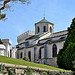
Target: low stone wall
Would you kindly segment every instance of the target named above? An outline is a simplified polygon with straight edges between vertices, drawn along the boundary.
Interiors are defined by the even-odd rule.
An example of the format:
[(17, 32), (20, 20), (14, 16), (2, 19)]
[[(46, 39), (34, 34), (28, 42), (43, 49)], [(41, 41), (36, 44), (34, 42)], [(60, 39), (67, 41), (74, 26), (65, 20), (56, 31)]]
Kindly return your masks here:
[[(2, 64), (6, 66), (6, 67), (19, 69), (24, 69), (28, 68), (28, 66), (18, 65), (11, 64), (3, 63), (0, 62), (0, 66)], [(41, 68), (33, 67), (30, 66), (29, 68), (36, 70), (44, 71), (48, 72), (49, 71), (56, 71), (58, 70), (53, 70)]]
[[(55, 58), (48, 58), (46, 59), (47, 63), (46, 64), (51, 66), (58, 67), (57, 62), (57, 57), (53, 57)], [(39, 62), (40, 64), (44, 64), (45, 59), (40, 59)]]
[[(61, 75), (62, 74), (62, 75), (67, 75), (69, 73), (69, 75), (72, 75), (72, 73), (69, 73), (69, 72), (67, 73), (67, 71), (64, 71), (64, 72), (62, 71), (61, 73), (60, 71), (57, 70), (50, 70), (51, 69), (37, 68), (37, 67), (28, 67), (28, 66), (23, 66), (23, 65), (14, 65), (14, 64), (0, 63), (0, 75)], [(62, 73), (63, 73), (63, 74)]]
[(57, 57), (53, 57), (55, 58), (51, 58), (47, 59), (47, 64), (51, 66), (58, 67), (57, 62)]

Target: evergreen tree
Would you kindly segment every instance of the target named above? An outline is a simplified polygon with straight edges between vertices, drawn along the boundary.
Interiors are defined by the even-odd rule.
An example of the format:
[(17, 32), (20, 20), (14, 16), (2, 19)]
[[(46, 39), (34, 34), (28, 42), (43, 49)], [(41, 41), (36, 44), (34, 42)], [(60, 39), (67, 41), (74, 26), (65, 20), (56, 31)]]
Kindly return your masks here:
[(63, 49), (60, 50), (58, 55), (57, 58), (57, 63), (60, 68), (69, 69), (71, 69), (72, 71), (73, 67), (73, 63), (72, 63), (75, 59), (75, 17), (72, 21), (72, 22), (69, 28), (68, 27), (68, 32), (67, 37), (65, 41)]

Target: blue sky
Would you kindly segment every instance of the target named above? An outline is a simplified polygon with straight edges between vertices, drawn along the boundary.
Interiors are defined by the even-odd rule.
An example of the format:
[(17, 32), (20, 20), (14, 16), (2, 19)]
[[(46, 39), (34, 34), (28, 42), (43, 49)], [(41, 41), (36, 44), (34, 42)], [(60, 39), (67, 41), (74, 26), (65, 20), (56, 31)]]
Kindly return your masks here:
[(47, 20), (53, 23), (54, 23), (54, 32), (58, 32), (64, 30), (68, 29), (66, 28), (70, 26), (72, 18), (74, 18), (75, 16), (75, 0), (30, 0), (31, 2), (31, 4), (27, 6), (25, 3), (25, 5), (16, 3), (15, 5), (11, 7), (12, 12), (13, 11), (12, 13), (9, 9), (6, 11), (2, 13), (6, 13), (6, 17), (9, 18), (5, 21), (0, 21), (0, 38), (3, 39), (7, 39), (7, 38), (11, 40), (12, 42), (12, 46), (16, 45), (17, 43), (17, 36), (27, 31), (28, 30), (34, 31), (35, 29), (34, 24), (39, 21), (43, 18), (44, 8), (45, 10), (45, 16)]

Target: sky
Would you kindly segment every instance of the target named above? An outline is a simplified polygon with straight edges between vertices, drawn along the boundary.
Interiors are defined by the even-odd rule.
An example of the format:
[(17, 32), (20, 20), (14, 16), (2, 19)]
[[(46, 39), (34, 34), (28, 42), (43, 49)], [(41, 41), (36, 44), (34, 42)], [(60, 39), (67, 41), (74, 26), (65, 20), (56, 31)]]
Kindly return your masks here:
[(27, 6), (27, 4), (16, 3), (16, 5), (14, 2), (14, 6), (11, 7), (11, 9), (9, 9), (6, 11), (2, 13), (6, 13), (6, 18), (8, 18), (7, 20), (3, 21), (0, 20), (0, 38), (3, 39), (10, 39), (12, 41), (12, 45), (11, 47), (15, 46), (16, 44), (17, 46), (17, 36), (18, 36), (23, 33), (29, 30), (34, 31), (35, 31), (35, 27), (34, 24), (43, 19), (44, 9), (45, 11), (45, 18), (49, 21), (53, 23), (54, 23), (54, 32), (57, 32), (65, 30), (70, 26), (72, 20), (75, 16), (75, 0), (30, 0), (31, 2), (32, 3)]

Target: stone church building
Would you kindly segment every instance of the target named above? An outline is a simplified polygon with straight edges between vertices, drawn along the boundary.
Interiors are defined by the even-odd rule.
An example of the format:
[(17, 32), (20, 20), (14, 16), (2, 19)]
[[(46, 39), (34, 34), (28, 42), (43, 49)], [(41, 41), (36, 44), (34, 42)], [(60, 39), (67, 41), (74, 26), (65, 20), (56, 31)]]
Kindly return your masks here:
[(57, 60), (57, 55), (60, 49), (62, 49), (66, 38), (67, 36), (67, 32), (68, 34), (67, 30), (54, 33), (54, 24), (46, 20), (44, 16), (44, 18), (42, 20), (36, 23), (35, 24), (35, 31), (28, 31), (18, 36), (17, 39), (18, 45), (14, 46), (12, 49), (12, 57), (15, 58), (21, 59), (25, 57), (23, 56), (28, 56), (31, 62), (33, 62), (43, 64), (54, 66), (58, 67), (57, 66), (57, 62), (56, 64)]

